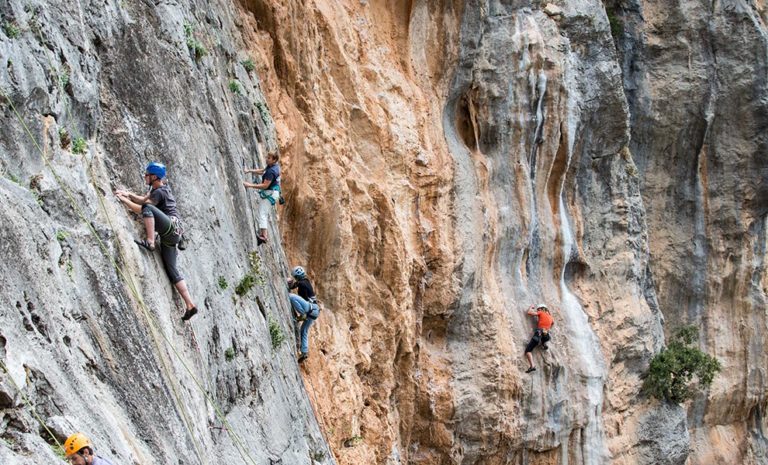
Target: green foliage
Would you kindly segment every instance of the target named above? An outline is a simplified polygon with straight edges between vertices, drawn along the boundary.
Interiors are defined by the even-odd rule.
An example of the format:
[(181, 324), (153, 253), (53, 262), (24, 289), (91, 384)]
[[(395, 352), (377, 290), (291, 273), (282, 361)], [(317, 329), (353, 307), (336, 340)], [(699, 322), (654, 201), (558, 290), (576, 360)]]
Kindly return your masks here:
[(66, 459), (66, 455), (64, 450), (62, 446), (49, 444), (55, 455), (60, 459), (68, 463), (69, 463)]
[(15, 175), (11, 173), (7, 173), (7, 175), (8, 179), (15, 183), (19, 185), (21, 185), (20, 179)]
[(285, 335), (283, 334), (282, 330), (277, 321), (270, 317), (269, 318), (269, 329), (271, 340), (273, 350), (280, 346), (285, 339)]
[(255, 284), (262, 286), (266, 285), (266, 279), (262, 267), (261, 260), (260, 256), (257, 251), (253, 251), (248, 254), (249, 259), (249, 263), (251, 268), (251, 274), (253, 275)]
[(232, 361), (235, 357), (236, 353), (234, 347), (229, 347), (225, 352), (225, 357), (227, 361)]
[(56, 233), (56, 239), (60, 242), (64, 241), (66, 238), (70, 236), (70, 233), (64, 230), (58, 230)]
[(256, 105), (258, 111), (259, 111), (261, 118), (264, 123), (264, 124), (268, 124), (269, 120), (269, 114), (268, 110), (263, 102), (257, 102)]
[(255, 64), (253, 60), (249, 57), (248, 59), (241, 61), (241, 63), (245, 70), (249, 73), (251, 73), (255, 68)]
[(76, 137), (73, 142), (72, 149), (72, 153), (77, 154), (83, 154), (86, 152), (87, 148), (87, 144), (84, 138), (80, 137)]
[(236, 80), (231, 80), (229, 83), (229, 88), (232, 92), (236, 94), (241, 95), (241, 87), (240, 83)]
[(15, 39), (19, 37), (21, 32), (20, 28), (18, 26), (15, 22), (4, 22), (3, 29), (7, 37), (11, 39)]
[(69, 84), (70, 80), (70, 76), (68, 71), (64, 69), (59, 75), (59, 82), (60, 88), (64, 88)]
[(218, 285), (221, 290), (224, 290), (228, 288), (228, 283), (226, 279), (222, 276), (219, 276), (218, 281)]
[(203, 44), (195, 37), (194, 33), (194, 29), (192, 25), (188, 23), (184, 23), (184, 31), (186, 39), (186, 43), (189, 50), (194, 55), (195, 61), (199, 61), (201, 58), (207, 54), (207, 51)]
[[(251, 251), (248, 255), (250, 270), (241, 280), (235, 289), (235, 293), (241, 297), (248, 293), (255, 285), (263, 286), (266, 284), (266, 280), (263, 274), (260, 257), (257, 251)], [(221, 285), (221, 279), (220, 281), (220, 287)]]
[(66, 263), (66, 272), (70, 279), (73, 277), (73, 270), (74, 270), (72, 261), (71, 260), (67, 260)]
[(665, 399), (672, 402), (681, 403), (693, 396), (697, 389), (692, 378), (696, 377), (701, 388), (709, 386), (717, 373), (721, 370), (721, 365), (717, 359), (701, 351), (693, 345), (699, 335), (695, 326), (687, 326), (679, 329), (666, 348), (657, 354), (651, 361), (649, 371), (643, 386), (643, 392), (659, 399)]
[(255, 280), (254, 276), (250, 274), (246, 274), (241, 280), (238, 284), (235, 289), (235, 293), (239, 296), (243, 296), (249, 292), (253, 288)]
[(609, 23), (612, 36), (615, 40), (622, 36), (624, 32), (624, 28), (622, 19), (616, 15), (615, 11), (611, 9), (606, 11)]

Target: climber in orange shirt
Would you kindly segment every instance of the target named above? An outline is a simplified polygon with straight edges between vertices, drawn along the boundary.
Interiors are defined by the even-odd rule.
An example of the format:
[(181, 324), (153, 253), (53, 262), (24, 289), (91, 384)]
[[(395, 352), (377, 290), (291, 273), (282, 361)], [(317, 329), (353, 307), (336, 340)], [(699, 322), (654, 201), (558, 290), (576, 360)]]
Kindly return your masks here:
[(542, 350), (548, 350), (547, 342), (551, 340), (549, 333), (554, 322), (549, 310), (545, 304), (537, 304), (539, 305), (529, 307), (526, 314), (538, 317), (537, 327), (532, 338), (526, 347), (525, 351), (525, 355), (529, 363), (529, 367), (526, 371), (527, 374), (536, 370), (533, 363), (532, 352), (537, 345), (541, 344)]

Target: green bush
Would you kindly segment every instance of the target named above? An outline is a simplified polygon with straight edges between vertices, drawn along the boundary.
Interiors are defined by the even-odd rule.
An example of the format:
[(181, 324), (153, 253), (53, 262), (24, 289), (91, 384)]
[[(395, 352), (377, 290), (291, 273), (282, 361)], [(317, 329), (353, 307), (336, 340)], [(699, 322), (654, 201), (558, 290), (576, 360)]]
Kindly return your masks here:
[(229, 83), (229, 89), (234, 93), (240, 95), (241, 93), (241, 87), (240, 83), (236, 80), (231, 80)]
[(84, 154), (87, 149), (87, 144), (84, 138), (80, 137), (76, 137), (73, 142), (72, 147), (72, 153), (77, 154)]
[(199, 61), (201, 58), (207, 54), (207, 51), (203, 44), (194, 36), (194, 29), (192, 25), (188, 23), (183, 23), (184, 31), (186, 39), (186, 43), (189, 50), (194, 55), (195, 61)]
[(280, 346), (285, 339), (285, 336), (282, 331), (277, 321), (270, 317), (269, 318), (269, 330), (271, 338), (272, 348), (275, 349)]
[(253, 275), (247, 273), (241, 280), (238, 284), (235, 289), (235, 293), (239, 296), (243, 296), (249, 292), (253, 287), (255, 283), (255, 279)]
[(254, 61), (250, 58), (247, 59), (242, 61), (241, 63), (246, 71), (250, 73), (255, 69), (255, 65)]
[(20, 28), (13, 22), (4, 22), (3, 29), (7, 37), (11, 39), (15, 39), (19, 37), (21, 32)]
[(679, 329), (666, 348), (657, 354), (651, 361), (649, 371), (643, 386), (643, 392), (659, 399), (665, 399), (671, 402), (681, 403), (693, 396), (696, 390), (693, 378), (697, 378), (699, 387), (704, 388), (711, 384), (715, 376), (721, 369), (721, 365), (717, 359), (701, 351), (693, 345), (699, 335), (695, 326), (687, 326)]
[(236, 354), (235, 350), (233, 347), (229, 347), (225, 352), (225, 357), (227, 361), (231, 361), (235, 358), (235, 354)]
[(63, 89), (64, 88), (69, 84), (70, 80), (69, 72), (65, 70), (60, 73), (59, 78), (60, 87)]
[(218, 281), (218, 285), (221, 290), (224, 290), (228, 288), (228, 283), (226, 279), (222, 276), (219, 276)]
[(620, 39), (624, 32), (624, 28), (623, 23), (621, 18), (616, 15), (615, 11), (611, 10), (606, 11), (609, 23), (612, 36), (615, 39)]
[(58, 230), (56, 233), (56, 239), (60, 242), (64, 241), (70, 235), (67, 231), (63, 230)]

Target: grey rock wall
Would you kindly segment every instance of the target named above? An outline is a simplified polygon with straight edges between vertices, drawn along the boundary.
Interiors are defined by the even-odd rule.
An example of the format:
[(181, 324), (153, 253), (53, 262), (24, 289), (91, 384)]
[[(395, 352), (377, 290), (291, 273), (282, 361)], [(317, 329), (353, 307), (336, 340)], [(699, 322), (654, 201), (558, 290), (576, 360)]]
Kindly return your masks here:
[(669, 331), (680, 324), (695, 324), (700, 328), (702, 348), (719, 358), (724, 367), (706, 399), (700, 398), (688, 409), (692, 438), (691, 463), (766, 463), (765, 387), (766, 346), (766, 220), (768, 200), (768, 112), (768, 32), (764, 2), (702, 2), (674, 1), (661, 3), (634, 1), (617, 3), (611, 7), (623, 32), (616, 38), (622, 53), (625, 86), (632, 119), (631, 149), (641, 175), (643, 200), (646, 206), (652, 270)]
[[(264, 149), (276, 147), (273, 124), (256, 76), (246, 72), (233, 6), (228, 2), (13, 2), (0, 4), (4, 33), (0, 33), (0, 89), (11, 99), (0, 102), (0, 193), (4, 206), (0, 215), (0, 360), (8, 370), (0, 373), (0, 461), (4, 464), (54, 463), (56, 455), (44, 424), (60, 439), (80, 429), (94, 440), (97, 452), (117, 463), (210, 463), (289, 464), (334, 463), (316, 421), (296, 363), (284, 278), (288, 270), (274, 223), (270, 231), (271, 243), (257, 250), (254, 233), (254, 197), (242, 188), (242, 166), (264, 165)], [(142, 236), (144, 227), (116, 201), (112, 191), (123, 186), (140, 193), (142, 167), (152, 159), (168, 164), (171, 185), (189, 231), (190, 247), (179, 255), (179, 264), (200, 312), (188, 325), (179, 321), (184, 307), (165, 276), (159, 256), (140, 251), (131, 240)], [(263, 281), (241, 298), (233, 289), (249, 271)], [(269, 328), (270, 319), (288, 339), (273, 349)], [(206, 48), (205, 56), (194, 56), (191, 40)], [(81, 155), (74, 152), (79, 137), (88, 145)], [(228, 283), (226, 290), (219, 286), (220, 277)]]

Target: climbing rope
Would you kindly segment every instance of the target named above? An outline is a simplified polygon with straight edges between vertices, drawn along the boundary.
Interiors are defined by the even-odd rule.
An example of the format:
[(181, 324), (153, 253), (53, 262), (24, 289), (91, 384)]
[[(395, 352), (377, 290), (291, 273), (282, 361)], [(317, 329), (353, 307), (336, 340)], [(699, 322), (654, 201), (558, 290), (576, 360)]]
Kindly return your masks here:
[(23, 401), (36, 420), (54, 441), (61, 451), (64, 451), (64, 447), (39, 416), (33, 404), (20, 388), (11, 375), (9, 370), (2, 360), (0, 360), (0, 369), (6, 373), (13, 387), (20, 395)]
[(319, 419), (319, 425), (321, 429), (321, 433), (325, 441), (329, 445), (328, 449), (334, 461), (338, 462), (332, 449), (330, 445), (327, 429), (324, 422), (323, 417), (319, 413), (315, 406), (320, 405), (317, 400), (311, 379), (307, 374), (306, 378), (302, 376), (302, 380), (307, 382), (305, 383), (309, 385), (312, 399), (311, 406), (315, 417)]

